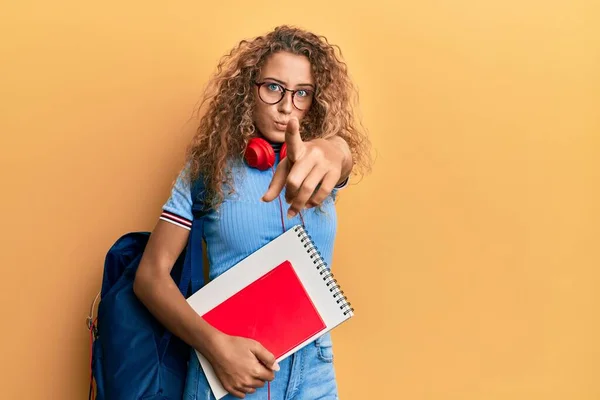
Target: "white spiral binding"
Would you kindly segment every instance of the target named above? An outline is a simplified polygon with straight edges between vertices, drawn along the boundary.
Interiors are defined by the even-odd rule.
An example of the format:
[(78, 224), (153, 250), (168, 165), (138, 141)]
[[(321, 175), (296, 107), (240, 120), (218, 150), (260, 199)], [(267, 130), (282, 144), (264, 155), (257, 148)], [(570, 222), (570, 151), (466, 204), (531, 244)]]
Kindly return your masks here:
[(306, 250), (316, 267), (323, 280), (345, 316), (346, 315), (354, 311), (333, 275), (330, 269), (327, 268), (327, 264), (323, 259), (320, 253), (313, 242), (311, 237), (302, 226), (297, 226), (294, 230), (298, 235)]

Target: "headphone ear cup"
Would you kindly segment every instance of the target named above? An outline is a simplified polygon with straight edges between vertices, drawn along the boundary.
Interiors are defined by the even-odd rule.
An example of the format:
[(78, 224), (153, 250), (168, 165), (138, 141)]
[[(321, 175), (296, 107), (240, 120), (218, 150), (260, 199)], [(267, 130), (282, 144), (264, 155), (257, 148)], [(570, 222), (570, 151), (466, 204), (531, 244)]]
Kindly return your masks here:
[(282, 160), (287, 157), (287, 145), (288, 144), (284, 143), (283, 144), (280, 151), (280, 160)]
[(250, 140), (245, 151), (245, 160), (249, 166), (261, 170), (265, 170), (272, 167), (275, 162), (275, 154), (270, 144), (266, 140), (256, 137)]

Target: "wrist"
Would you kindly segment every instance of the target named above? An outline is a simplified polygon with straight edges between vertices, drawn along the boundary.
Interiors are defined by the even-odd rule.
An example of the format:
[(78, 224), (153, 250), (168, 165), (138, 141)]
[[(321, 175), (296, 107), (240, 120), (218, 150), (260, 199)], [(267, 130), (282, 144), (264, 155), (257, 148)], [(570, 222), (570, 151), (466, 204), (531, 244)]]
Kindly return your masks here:
[(226, 336), (228, 336), (208, 323), (198, 315), (199, 321), (196, 325), (197, 329), (193, 336), (195, 340), (190, 345), (203, 354), (207, 359), (211, 359), (214, 357), (215, 349), (218, 348)]
[(352, 154), (348, 145), (346, 141), (341, 137), (336, 135), (327, 139), (326, 140), (336, 148), (340, 152), (341, 156), (341, 170), (340, 177), (336, 185), (338, 186), (344, 183), (348, 178), (352, 170), (353, 164)]

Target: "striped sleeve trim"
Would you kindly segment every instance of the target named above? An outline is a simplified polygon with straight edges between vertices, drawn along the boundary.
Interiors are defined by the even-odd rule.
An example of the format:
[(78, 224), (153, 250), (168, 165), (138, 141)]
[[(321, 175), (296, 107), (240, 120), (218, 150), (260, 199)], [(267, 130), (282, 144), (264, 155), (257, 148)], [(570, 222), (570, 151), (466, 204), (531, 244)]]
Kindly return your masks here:
[(188, 230), (191, 230), (192, 225), (192, 221), (167, 211), (163, 211), (159, 218), (164, 221), (172, 223), (181, 227)]

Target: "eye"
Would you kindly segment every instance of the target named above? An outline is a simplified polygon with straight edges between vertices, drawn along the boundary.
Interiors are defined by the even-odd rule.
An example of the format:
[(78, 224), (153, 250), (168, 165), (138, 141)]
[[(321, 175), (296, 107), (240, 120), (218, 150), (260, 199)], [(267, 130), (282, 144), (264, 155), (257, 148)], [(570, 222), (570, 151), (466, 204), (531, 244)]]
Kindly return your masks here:
[(267, 89), (270, 91), (277, 92), (281, 92), (282, 90), (281, 86), (275, 83), (268, 83), (267, 85)]
[(296, 92), (298, 96), (303, 97), (307, 97), (309, 96), (309, 92), (306, 90), (300, 90)]

